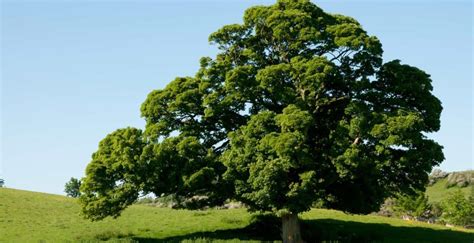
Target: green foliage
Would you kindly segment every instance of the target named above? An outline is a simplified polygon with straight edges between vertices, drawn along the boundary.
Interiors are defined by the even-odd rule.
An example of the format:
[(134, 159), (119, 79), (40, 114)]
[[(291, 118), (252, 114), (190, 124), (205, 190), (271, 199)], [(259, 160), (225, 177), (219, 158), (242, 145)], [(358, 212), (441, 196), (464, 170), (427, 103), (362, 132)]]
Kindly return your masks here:
[(428, 214), (432, 208), (428, 202), (428, 198), (423, 191), (418, 191), (412, 195), (401, 195), (396, 198), (395, 202), (393, 207), (395, 211), (401, 214), (408, 215), (413, 217), (417, 217), (428, 216)]
[(430, 212), (431, 216), (435, 217), (438, 221), (438, 222), (442, 222), (442, 220), (439, 220), (442, 215), (443, 211), (442, 211), (443, 209), (441, 203), (437, 202), (432, 202), (434, 203), (430, 203), (431, 207), (431, 211)]
[(209, 36), (209, 40), (221, 50), (215, 58), (205, 57), (201, 59), (199, 71), (192, 77), (178, 77), (162, 89), (152, 91), (140, 108), (146, 123), (144, 132), (134, 128), (121, 129), (107, 136), (101, 143), (86, 171), (81, 200), (85, 215), (92, 219), (101, 219), (107, 216), (118, 216), (122, 210), (136, 200), (140, 192), (161, 195), (173, 194), (187, 202), (186, 207), (196, 208), (221, 204), (227, 199), (236, 199), (243, 202), (252, 210), (296, 214), (308, 210), (315, 201), (327, 207), (357, 213), (367, 213), (377, 210), (386, 197), (399, 193), (408, 193), (424, 187), (428, 179), (428, 173), (444, 159), (441, 146), (425, 135), (439, 130), (441, 102), (431, 94), (432, 88), (430, 76), (418, 68), (403, 64), (398, 60), (382, 63), (382, 46), (377, 38), (368, 34), (356, 20), (346, 16), (329, 14), (307, 0), (278, 0), (274, 5), (252, 7), (245, 11), (243, 23), (224, 26)]
[(472, 194), (468, 199), (459, 189), (449, 195), (442, 203), (442, 207), (443, 211), (442, 218), (447, 222), (456, 225), (466, 226), (467, 225), (474, 225), (474, 198)]
[(289, 175), (290, 171), (304, 165), (310, 168), (312, 160), (309, 147), (305, 143), (308, 138), (308, 129), (313, 121), (309, 113), (301, 110), (295, 106), (287, 106), (279, 116), (272, 112), (263, 112), (252, 117), (247, 125), (230, 134), (230, 149), (225, 152), (223, 158), (224, 164), (229, 168), (223, 178), (234, 182), (237, 193), (237, 198), (254, 209), (263, 211), (284, 210), (291, 212), (297, 212), (306, 211), (311, 205), (306, 202), (313, 202), (316, 195), (314, 189), (318, 182), (314, 171), (307, 170), (293, 176)]
[(81, 187), (82, 194), (80, 200), (84, 206), (83, 211), (85, 216), (93, 220), (101, 219), (107, 216), (112, 216), (117, 217), (124, 208), (131, 204), (137, 199), (140, 189), (140, 184), (143, 179), (145, 168), (144, 164), (137, 163), (140, 159), (144, 145), (140, 130), (133, 128), (127, 128), (115, 131), (100, 142), (98, 151), (92, 155), (92, 161), (87, 167), (86, 172), (86, 176), (83, 180)]
[(65, 185), (65, 189), (64, 191), (68, 197), (69, 196), (75, 198), (79, 197), (81, 195), (80, 191), (81, 181), (78, 179), (71, 177), (71, 178)]

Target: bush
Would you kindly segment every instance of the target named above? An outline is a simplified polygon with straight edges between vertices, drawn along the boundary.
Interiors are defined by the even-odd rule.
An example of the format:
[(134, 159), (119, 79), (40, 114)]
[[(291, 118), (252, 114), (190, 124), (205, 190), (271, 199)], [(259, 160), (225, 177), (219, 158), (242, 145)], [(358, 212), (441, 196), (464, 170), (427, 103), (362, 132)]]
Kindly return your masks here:
[(428, 202), (428, 198), (423, 191), (418, 191), (413, 195), (401, 195), (396, 198), (393, 204), (393, 208), (396, 213), (403, 215), (407, 215), (413, 217), (430, 217), (431, 206)]
[(433, 217), (438, 218), (440, 218), (443, 212), (442, 206), (439, 202), (435, 202), (431, 204), (431, 209), (430, 213)]
[(457, 190), (449, 195), (441, 204), (443, 213), (442, 214), (442, 219), (449, 223), (454, 225), (465, 226), (474, 224), (474, 199), (472, 195), (467, 199), (461, 190)]

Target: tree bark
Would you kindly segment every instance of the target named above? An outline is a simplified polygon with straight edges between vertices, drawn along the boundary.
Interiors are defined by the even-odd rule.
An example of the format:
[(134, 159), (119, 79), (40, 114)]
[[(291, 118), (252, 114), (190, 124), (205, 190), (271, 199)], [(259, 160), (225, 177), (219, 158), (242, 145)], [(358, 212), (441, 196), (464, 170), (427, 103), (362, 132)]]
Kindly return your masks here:
[(303, 243), (304, 241), (302, 240), (300, 227), (298, 219), (298, 215), (293, 213), (291, 213), (283, 216), (282, 217), (282, 235), (283, 243)]

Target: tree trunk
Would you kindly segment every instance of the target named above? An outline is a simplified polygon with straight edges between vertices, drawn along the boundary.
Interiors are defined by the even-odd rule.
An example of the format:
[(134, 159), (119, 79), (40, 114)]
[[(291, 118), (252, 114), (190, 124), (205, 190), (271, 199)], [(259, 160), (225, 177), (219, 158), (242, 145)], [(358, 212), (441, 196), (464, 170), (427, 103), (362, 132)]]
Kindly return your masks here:
[(304, 242), (302, 239), (301, 234), (300, 227), (298, 219), (298, 215), (293, 213), (292, 213), (282, 216), (282, 235), (283, 243), (300, 243)]

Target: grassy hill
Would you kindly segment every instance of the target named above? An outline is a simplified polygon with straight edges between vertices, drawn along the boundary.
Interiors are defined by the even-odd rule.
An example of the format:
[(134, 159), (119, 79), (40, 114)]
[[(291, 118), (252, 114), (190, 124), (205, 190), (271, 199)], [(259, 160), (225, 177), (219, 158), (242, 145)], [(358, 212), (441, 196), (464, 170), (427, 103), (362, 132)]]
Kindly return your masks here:
[[(430, 202), (439, 202), (443, 200), (448, 195), (453, 192), (457, 190), (461, 190), (466, 196), (470, 195), (474, 189), (474, 185), (472, 184), (469, 185), (464, 187), (454, 186), (448, 187), (448, 178), (444, 178), (437, 181), (432, 185), (427, 187), (426, 191), (426, 195), (427, 195)], [(460, 172), (456, 172), (454, 173), (469, 175), (468, 177), (473, 177), (474, 175), (474, 171), (464, 171)]]
[[(124, 211), (123, 215), (116, 219), (108, 219), (98, 222), (91, 222), (81, 218), (79, 205), (76, 200), (62, 196), (3, 188), (0, 188), (0, 242), (91, 242), (105, 240), (124, 242), (208, 242), (212, 240), (229, 242), (267, 240), (271, 241), (280, 239), (278, 229), (275, 225), (279, 223), (276, 219), (269, 217), (265, 220), (252, 220), (252, 216), (243, 209), (194, 211), (188, 210), (176, 210), (138, 205), (133, 206)], [(314, 209), (301, 215), (303, 219), (302, 226), (306, 239), (310, 242), (325, 240), (353, 241), (402, 242), (472, 242), (474, 238), (474, 230), (469, 230), (458, 228), (447, 228), (442, 226), (375, 216), (349, 215), (338, 211), (330, 210)]]

